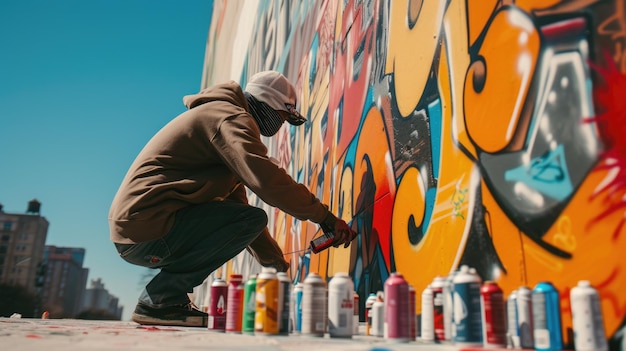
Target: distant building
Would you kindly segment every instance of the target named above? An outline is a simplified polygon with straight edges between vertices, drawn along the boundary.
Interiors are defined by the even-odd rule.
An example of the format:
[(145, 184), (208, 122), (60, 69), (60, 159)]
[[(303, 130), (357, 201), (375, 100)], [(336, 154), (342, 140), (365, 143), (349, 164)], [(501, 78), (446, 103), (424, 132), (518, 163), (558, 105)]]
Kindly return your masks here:
[(109, 293), (102, 282), (100, 278), (91, 281), (91, 287), (85, 291), (82, 310), (87, 310), (94, 309), (105, 310), (116, 316), (121, 321), (123, 310), (123, 306), (119, 306), (119, 299), (115, 296)]
[(16, 286), (24, 286), (30, 293), (37, 294), (36, 284), (38, 268), (42, 263), (49, 222), (40, 215), (41, 203), (34, 199), (28, 202), (27, 213), (5, 213), (0, 204), (0, 283)]
[(43, 309), (49, 311), (51, 318), (60, 318), (75, 317), (82, 309), (82, 301), (84, 294), (89, 270), (83, 267), (85, 252), (85, 248), (58, 247), (54, 246), (45, 246), (44, 261), (46, 265), (46, 271), (41, 295)]

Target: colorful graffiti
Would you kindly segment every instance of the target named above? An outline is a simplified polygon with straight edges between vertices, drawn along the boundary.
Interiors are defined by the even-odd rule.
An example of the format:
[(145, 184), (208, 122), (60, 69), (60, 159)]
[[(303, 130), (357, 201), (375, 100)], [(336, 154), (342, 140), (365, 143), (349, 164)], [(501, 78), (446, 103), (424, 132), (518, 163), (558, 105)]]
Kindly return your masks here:
[[(256, 20), (247, 50), (232, 55), (245, 55), (239, 78), (243, 85), (250, 74), (263, 69), (278, 69), (295, 82), (300, 93), (300, 109), (310, 120), (300, 128), (285, 125), (277, 137), (266, 140), (273, 157), (297, 180), (308, 185), (314, 193), (361, 233), (351, 247), (328, 250), (314, 256), (306, 250), (309, 241), (320, 232), (316, 224), (297, 220), (252, 198), (270, 214), (270, 228), (292, 264), (291, 277), (299, 282), (312, 270), (329, 279), (338, 271), (349, 271), (361, 296), (380, 290), (390, 272), (401, 271), (418, 292), (424, 289), (437, 275), (447, 275), (465, 263), (475, 268), (484, 280), (495, 280), (507, 293), (523, 284), (531, 287), (543, 280), (552, 281), (561, 293), (564, 329), (572, 328), (568, 292), (580, 280), (587, 279), (600, 290), (607, 333), (614, 349), (622, 349), (626, 310), (626, 261), (621, 257), (626, 250), (624, 197), (626, 145), (619, 133), (624, 130), (626, 77), (626, 6), (622, 0), (480, 0), (396, 0), (261, 1), (254, 9)], [(213, 26), (208, 39), (223, 42), (237, 33), (237, 17), (223, 18), (232, 2), (217, 2), (213, 18), (221, 20), (219, 29)], [(252, 261), (239, 256), (226, 269), (254, 270)], [(216, 53), (207, 56), (206, 66), (219, 67), (223, 59)]]

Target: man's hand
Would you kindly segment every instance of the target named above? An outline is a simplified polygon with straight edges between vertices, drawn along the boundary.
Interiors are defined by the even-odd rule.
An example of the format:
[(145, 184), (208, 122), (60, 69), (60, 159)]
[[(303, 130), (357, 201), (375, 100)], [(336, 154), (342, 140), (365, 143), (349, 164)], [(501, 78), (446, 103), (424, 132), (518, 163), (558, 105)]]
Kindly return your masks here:
[(346, 249), (358, 234), (353, 230), (348, 225), (344, 220), (338, 218), (333, 214), (329, 211), (326, 217), (322, 223), (320, 223), (320, 226), (325, 233), (332, 232), (334, 235), (334, 239), (331, 245), (336, 248), (343, 244)]
[(345, 249), (350, 245), (351, 241), (355, 239), (358, 234), (354, 231), (348, 225), (345, 221), (341, 219), (337, 219), (334, 227), (335, 239), (332, 245), (336, 248), (343, 244)]

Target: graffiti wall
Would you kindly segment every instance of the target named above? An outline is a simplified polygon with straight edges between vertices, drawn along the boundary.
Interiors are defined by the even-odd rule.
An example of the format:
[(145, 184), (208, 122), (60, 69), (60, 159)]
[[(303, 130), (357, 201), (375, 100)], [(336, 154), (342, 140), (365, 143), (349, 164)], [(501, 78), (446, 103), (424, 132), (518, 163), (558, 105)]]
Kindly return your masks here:
[[(601, 293), (606, 332), (615, 350), (621, 347), (626, 305), (626, 134), (626, 37), (626, 5), (623, 0), (458, 0), (228, 1), (216, 1), (206, 51), (205, 86), (231, 79), (244, 83), (253, 73), (268, 69), (280, 70), (295, 83), (300, 97), (300, 110), (309, 120), (300, 128), (285, 124), (278, 135), (266, 141), (272, 155), (298, 181), (305, 184), (340, 217), (351, 223), (360, 235), (349, 248), (331, 249), (316, 255), (306, 251), (309, 241), (321, 232), (315, 223), (301, 222), (250, 197), (270, 214), (270, 229), (291, 263), (290, 277), (301, 282), (308, 272), (316, 272), (329, 279), (340, 270), (350, 272), (361, 298), (381, 289), (390, 272), (400, 271), (419, 293), (438, 275), (446, 276), (461, 265), (473, 266), (484, 280), (495, 280), (507, 294), (521, 285), (532, 287), (542, 280), (551, 281), (559, 289), (565, 333), (571, 326), (569, 291), (580, 280), (589, 280)], [(215, 275), (236, 271), (250, 273), (259, 269), (249, 255), (242, 253)]]

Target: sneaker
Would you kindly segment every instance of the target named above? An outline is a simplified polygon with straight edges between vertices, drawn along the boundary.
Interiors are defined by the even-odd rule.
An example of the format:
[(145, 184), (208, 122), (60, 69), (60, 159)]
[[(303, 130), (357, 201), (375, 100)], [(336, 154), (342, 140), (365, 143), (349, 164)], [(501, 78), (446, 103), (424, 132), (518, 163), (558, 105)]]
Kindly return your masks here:
[(207, 327), (208, 314), (201, 311), (191, 302), (187, 304), (162, 307), (152, 307), (141, 302), (138, 303), (132, 316), (132, 320), (137, 323), (144, 325), (182, 326), (191, 327)]

